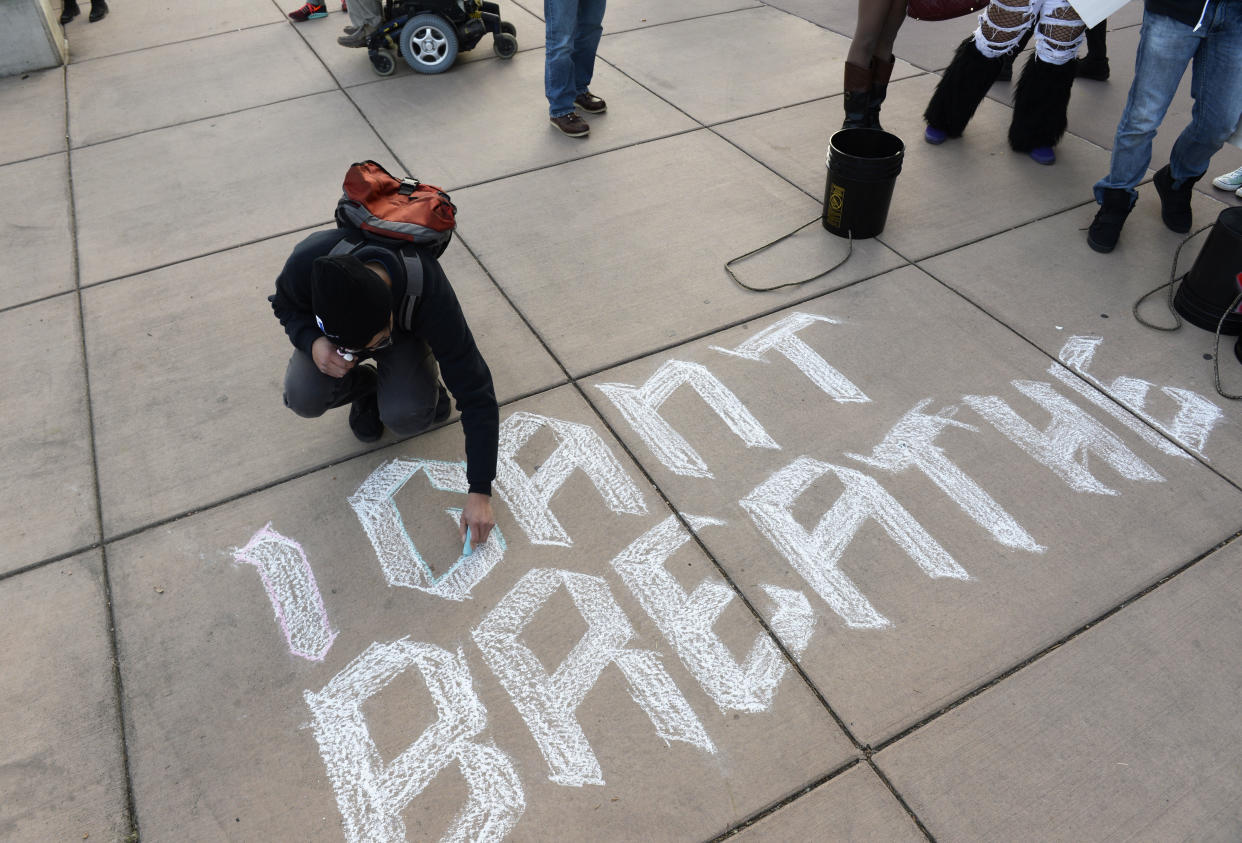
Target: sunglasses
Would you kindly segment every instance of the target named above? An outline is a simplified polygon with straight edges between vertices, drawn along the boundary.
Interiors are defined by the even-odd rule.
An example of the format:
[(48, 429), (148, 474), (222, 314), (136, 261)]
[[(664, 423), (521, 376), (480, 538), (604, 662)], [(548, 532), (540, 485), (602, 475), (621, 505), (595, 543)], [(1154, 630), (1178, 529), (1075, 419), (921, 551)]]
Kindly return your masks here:
[(392, 334), (390, 334), (374, 345), (365, 347), (360, 349), (353, 349), (338, 347), (336, 352), (346, 359), (350, 360), (377, 352), (391, 346), (393, 342)]

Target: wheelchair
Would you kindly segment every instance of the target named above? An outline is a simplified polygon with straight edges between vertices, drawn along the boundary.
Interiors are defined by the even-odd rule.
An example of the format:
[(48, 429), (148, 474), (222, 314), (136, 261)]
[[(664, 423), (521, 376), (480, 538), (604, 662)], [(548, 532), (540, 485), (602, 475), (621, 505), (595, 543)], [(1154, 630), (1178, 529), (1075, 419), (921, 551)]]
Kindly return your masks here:
[(501, 59), (511, 59), (519, 48), (513, 23), (501, 20), (498, 5), (488, 0), (384, 0), (384, 22), (368, 41), (368, 56), (376, 75), (389, 76), (395, 72), (397, 56), (401, 55), (415, 72), (426, 74), (442, 73), (452, 66), (459, 53), (473, 49), (488, 32), (492, 33), (494, 53)]

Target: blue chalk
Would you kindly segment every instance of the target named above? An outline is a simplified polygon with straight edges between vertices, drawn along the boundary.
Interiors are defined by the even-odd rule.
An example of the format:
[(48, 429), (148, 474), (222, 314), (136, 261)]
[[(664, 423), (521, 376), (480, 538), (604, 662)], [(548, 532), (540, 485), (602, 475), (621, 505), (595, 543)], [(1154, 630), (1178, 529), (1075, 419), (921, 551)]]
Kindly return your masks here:
[(467, 528), (462, 553), (463, 558), (472, 555), (471, 535), (469, 526)]

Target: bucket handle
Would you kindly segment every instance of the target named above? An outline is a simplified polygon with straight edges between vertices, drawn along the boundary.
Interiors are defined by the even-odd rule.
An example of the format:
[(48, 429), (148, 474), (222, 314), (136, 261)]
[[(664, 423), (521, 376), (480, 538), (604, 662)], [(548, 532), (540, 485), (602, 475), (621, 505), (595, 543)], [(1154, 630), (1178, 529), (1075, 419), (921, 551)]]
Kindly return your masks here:
[[(784, 235), (775, 240), (728, 261), (724, 266), (726, 271), (734, 282), (744, 289), (755, 292), (769, 292), (803, 285), (816, 280), (832, 272), (844, 264), (852, 254), (852, 230), (848, 232), (849, 238), (849, 243), (846, 256), (829, 268), (809, 278), (798, 281), (789, 282), (770, 287), (763, 288), (751, 286), (740, 280), (733, 271), (732, 265), (761, 252), (793, 236), (813, 224), (821, 221), (821, 217), (817, 216), (811, 221)], [(844, 284), (838, 287), (823, 292), (829, 293), (849, 285)]]
[[(1141, 324), (1152, 329), (1169, 332), (1180, 330), (1183, 321), (1174, 306), (1174, 285), (1185, 276), (1177, 276), (1177, 268), (1181, 250), (1188, 242), (1202, 233), (1212, 228), (1214, 224), (1209, 224), (1190, 234), (1182, 240), (1174, 254), (1169, 281), (1147, 292), (1136, 301), (1132, 308), (1132, 313), (1135, 319)], [(1141, 306), (1149, 297), (1168, 287), (1167, 306), (1176, 323), (1172, 326), (1163, 326), (1147, 321), (1140, 313)]]
[[(1188, 242), (1202, 233), (1214, 227), (1214, 223), (1200, 228), (1183, 239), (1175, 251), (1169, 281), (1147, 292), (1136, 301), (1132, 308), (1132, 314), (1139, 323), (1152, 329), (1169, 332), (1179, 330), (1182, 326), (1182, 320), (1174, 305), (1174, 285), (1179, 281), (1184, 279), (1185, 275), (1177, 276), (1177, 268), (1181, 250)], [(1167, 306), (1176, 323), (1172, 326), (1162, 326), (1148, 321), (1141, 316), (1140, 309), (1143, 303), (1152, 295), (1165, 288), (1168, 289)], [(1229, 400), (1242, 400), (1242, 394), (1232, 394), (1225, 392), (1221, 385), (1220, 372), (1220, 340), (1224, 324), (1229, 315), (1234, 312), (1242, 302), (1242, 293), (1238, 293), (1230, 307), (1224, 310), (1216, 328), (1214, 340), (1213, 369), (1215, 389), (1220, 396)]]

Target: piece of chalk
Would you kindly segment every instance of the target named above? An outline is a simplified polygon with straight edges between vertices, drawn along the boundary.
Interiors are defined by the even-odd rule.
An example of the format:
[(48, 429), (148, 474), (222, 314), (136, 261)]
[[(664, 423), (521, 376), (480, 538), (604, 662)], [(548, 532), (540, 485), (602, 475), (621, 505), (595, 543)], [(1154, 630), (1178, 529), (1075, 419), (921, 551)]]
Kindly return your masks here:
[(344, 360), (348, 362), (354, 362), (354, 354), (346, 352), (342, 352), (341, 355)]
[(472, 551), (470, 527), (467, 527), (462, 553), (463, 558), (471, 555)]

